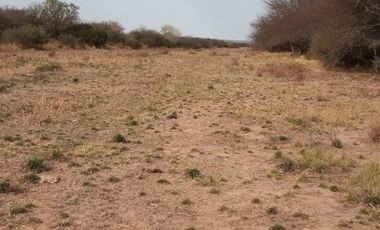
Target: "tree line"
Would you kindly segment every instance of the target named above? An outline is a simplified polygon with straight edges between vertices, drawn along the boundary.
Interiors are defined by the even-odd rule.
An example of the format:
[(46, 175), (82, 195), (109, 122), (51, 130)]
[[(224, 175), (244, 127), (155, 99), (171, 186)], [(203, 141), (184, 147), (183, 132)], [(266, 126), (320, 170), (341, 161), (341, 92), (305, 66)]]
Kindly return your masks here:
[(117, 22), (99, 22), (85, 23), (80, 20), (79, 13), (79, 7), (59, 0), (45, 0), (44, 2), (31, 5), (25, 8), (4, 7), (0, 7), (0, 43), (15, 43), (25, 48), (35, 48), (40, 49), (47, 43), (52, 40), (59, 41), (62, 45), (74, 48), (79, 48), (87, 46), (93, 46), (99, 48), (106, 46), (107, 44), (131, 47), (137, 49), (144, 47), (167, 47), (200, 48), (223, 47), (239, 47), (248, 45), (244, 43), (230, 42), (214, 39), (197, 38), (182, 36), (179, 30), (172, 26), (168, 25), (163, 26), (160, 32), (151, 29), (141, 28), (125, 33), (123, 27)]
[(380, 47), (380, 0), (266, 0), (267, 10), (266, 14), (258, 18), (252, 25), (253, 48), (275, 52), (297, 52), (321, 59), (330, 66), (344, 66), (346, 67), (379, 65)]

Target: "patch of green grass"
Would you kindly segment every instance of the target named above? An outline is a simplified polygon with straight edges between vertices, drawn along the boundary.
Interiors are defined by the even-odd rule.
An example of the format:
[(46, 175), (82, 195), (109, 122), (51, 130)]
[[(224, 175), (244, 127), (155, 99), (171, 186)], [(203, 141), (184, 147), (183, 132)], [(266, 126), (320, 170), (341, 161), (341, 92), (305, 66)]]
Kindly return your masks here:
[(36, 156), (33, 156), (29, 159), (28, 159), (26, 163), (26, 167), (27, 169), (36, 173), (39, 173), (43, 171), (47, 170), (47, 167), (44, 162), (44, 159), (40, 156), (34, 155)]
[(46, 64), (42, 64), (38, 66), (37, 66), (36, 70), (39, 72), (54, 72), (62, 70), (62, 68), (60, 64), (56, 63), (48, 63)]
[(201, 174), (199, 170), (195, 168), (190, 168), (192, 169), (187, 169), (185, 173), (186, 175), (187, 176), (193, 179), (197, 178), (201, 176)]
[(125, 137), (121, 134), (116, 134), (115, 136), (114, 134), (113, 141), (113, 142), (120, 143), (126, 143), (127, 141)]
[(11, 185), (9, 181), (7, 180), (5, 181), (0, 181), (0, 193), (7, 193), (11, 192)]
[(245, 133), (247, 133), (251, 132), (251, 129), (248, 127), (241, 127), (241, 131)]
[(41, 179), (39, 176), (33, 173), (31, 174), (29, 174), (24, 177), (24, 180), (31, 183), (35, 184), (39, 183), (39, 182)]
[(64, 157), (60, 150), (58, 148), (54, 148), (56, 149), (53, 149), (52, 154), (52, 159), (57, 160), (62, 160)]
[(273, 226), (269, 229), (272, 230), (285, 230), (287, 229), (283, 226), (278, 224)]

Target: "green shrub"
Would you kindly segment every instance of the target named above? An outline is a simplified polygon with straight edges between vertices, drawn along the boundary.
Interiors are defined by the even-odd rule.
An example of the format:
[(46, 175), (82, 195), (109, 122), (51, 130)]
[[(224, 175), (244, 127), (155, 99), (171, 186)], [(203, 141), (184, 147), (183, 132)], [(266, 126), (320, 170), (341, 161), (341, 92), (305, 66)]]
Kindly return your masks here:
[(187, 176), (193, 179), (194, 179), (201, 176), (201, 174), (199, 170), (195, 168), (191, 168), (193, 169), (187, 169), (185, 173)]
[(107, 41), (113, 44), (123, 44), (127, 41), (123, 32), (124, 29), (119, 23), (110, 21), (112, 22), (104, 22), (96, 23), (92, 23), (92, 26), (97, 29), (103, 31), (105, 31), (107, 34)]
[(13, 42), (18, 44), (25, 48), (36, 48), (40, 49), (45, 44), (49, 41), (49, 36), (42, 27), (29, 25), (25, 25), (20, 27), (7, 30), (2, 34), (2, 39), (4, 42), (11, 43)]
[(170, 41), (165, 37), (161, 34), (156, 31), (143, 28), (129, 32), (127, 36), (127, 37), (133, 41), (137, 41), (137, 42), (150, 48), (159, 47), (170, 47)]
[(11, 191), (11, 186), (9, 181), (7, 180), (5, 181), (0, 181), (0, 193), (7, 193)]
[(114, 142), (121, 143), (125, 143), (127, 142), (125, 137), (121, 134), (116, 134), (115, 136), (114, 134), (113, 141)]
[(33, 173), (31, 174), (29, 174), (24, 177), (25, 181), (29, 182), (33, 184), (37, 184), (41, 179), (39, 176)]
[(277, 224), (277, 225), (271, 227), (270, 230), (286, 230), (286, 228), (284, 226), (280, 225)]
[(64, 34), (69, 35), (77, 39), (82, 43), (83, 43), (100, 48), (105, 46), (108, 40), (107, 33), (107, 32), (96, 28), (90, 24), (87, 24), (83, 23), (81, 24), (76, 24), (69, 27), (64, 31)]
[(126, 39), (126, 43), (125, 41), (126, 46), (131, 47), (133, 49), (141, 49), (143, 47), (143, 43), (140, 41), (139, 41), (136, 39), (130, 36), (129, 35)]
[(80, 38), (74, 36), (69, 34), (62, 34), (58, 39), (61, 44), (65, 46), (67, 46), (71, 48), (75, 48), (82, 47), (83, 43), (82, 43)]
[(26, 168), (31, 171), (36, 172), (34, 173), (39, 173), (47, 169), (46, 164), (45, 166), (44, 159), (42, 157), (38, 156), (32, 156), (31, 158), (27, 160), (26, 164)]

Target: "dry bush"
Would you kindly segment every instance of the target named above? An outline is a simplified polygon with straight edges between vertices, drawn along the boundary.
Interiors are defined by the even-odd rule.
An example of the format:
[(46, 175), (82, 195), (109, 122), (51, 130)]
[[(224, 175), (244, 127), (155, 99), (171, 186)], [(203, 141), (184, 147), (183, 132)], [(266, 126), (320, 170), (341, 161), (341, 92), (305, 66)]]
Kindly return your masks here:
[(338, 66), (353, 67), (358, 65), (365, 66), (374, 65), (378, 55), (380, 44), (380, 3), (374, 0), (270, 0), (267, 1), (268, 11), (266, 15), (259, 18), (256, 22), (252, 24), (253, 31), (252, 36), (255, 48), (271, 51), (288, 51), (305, 53), (309, 52), (313, 56), (323, 60), (330, 66)]
[(380, 205), (380, 164), (376, 163), (372, 163), (363, 167), (351, 177), (351, 183), (355, 186), (352, 192), (353, 194), (358, 200), (375, 205)]
[(372, 141), (376, 142), (380, 142), (380, 114), (378, 114), (378, 116), (372, 118), (369, 123), (369, 136)]
[(316, 77), (315, 76), (315, 72), (301, 64), (297, 63), (279, 63), (277, 64), (267, 64), (263, 67), (259, 68), (257, 71), (258, 76), (265, 76), (279, 78), (292, 79), (296, 81), (302, 81)]
[(348, 171), (354, 164), (354, 161), (345, 155), (341, 154), (333, 153), (326, 150), (320, 149), (316, 149), (302, 153), (301, 157), (298, 161), (299, 167), (303, 170), (307, 169), (317, 173), (322, 173), (330, 170), (333, 168), (337, 168), (344, 171)]

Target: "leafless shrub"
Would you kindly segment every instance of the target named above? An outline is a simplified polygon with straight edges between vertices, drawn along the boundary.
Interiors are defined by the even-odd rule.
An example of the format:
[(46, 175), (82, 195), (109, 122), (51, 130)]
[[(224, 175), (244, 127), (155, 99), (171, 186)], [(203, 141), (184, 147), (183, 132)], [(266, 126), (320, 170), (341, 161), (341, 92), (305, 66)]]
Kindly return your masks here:
[(380, 47), (380, 3), (376, 0), (270, 0), (266, 2), (269, 9), (267, 13), (252, 24), (253, 30), (252, 37), (254, 41), (254, 47), (271, 51), (288, 51), (304, 53), (309, 52), (310, 55), (324, 60), (329, 66), (340, 66), (353, 67), (358, 65), (365, 66), (370, 66), (374, 64), (377, 57), (377, 53)]

